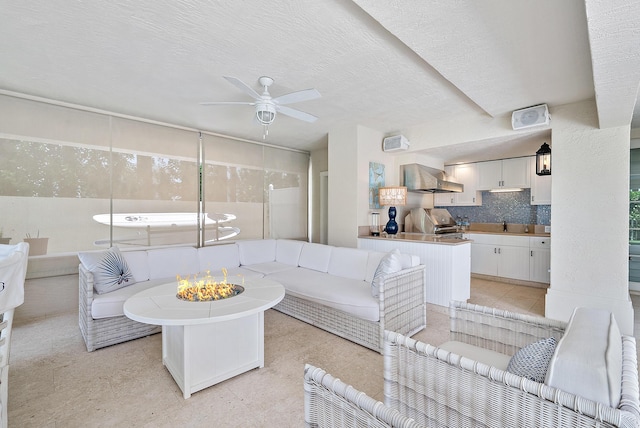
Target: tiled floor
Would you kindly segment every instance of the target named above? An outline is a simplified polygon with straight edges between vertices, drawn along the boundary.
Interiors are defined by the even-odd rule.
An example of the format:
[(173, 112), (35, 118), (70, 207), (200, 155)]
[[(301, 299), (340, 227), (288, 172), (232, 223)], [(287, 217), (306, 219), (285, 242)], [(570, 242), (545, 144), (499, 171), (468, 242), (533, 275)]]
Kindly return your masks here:
[[(76, 312), (14, 325), (9, 376), (9, 425), (13, 427), (238, 427), (300, 427), (304, 422), (302, 377), (304, 362), (314, 364), (379, 400), (383, 399), (382, 363), (381, 355), (270, 309), (265, 315), (265, 368), (251, 371), (194, 394), (186, 401), (161, 360), (161, 334), (87, 353), (78, 329)], [(531, 314), (543, 314), (545, 290), (473, 279), (471, 302)], [(434, 344), (439, 344), (448, 339), (448, 317), (444, 311), (429, 310), (427, 316), (428, 328), (413, 337)]]

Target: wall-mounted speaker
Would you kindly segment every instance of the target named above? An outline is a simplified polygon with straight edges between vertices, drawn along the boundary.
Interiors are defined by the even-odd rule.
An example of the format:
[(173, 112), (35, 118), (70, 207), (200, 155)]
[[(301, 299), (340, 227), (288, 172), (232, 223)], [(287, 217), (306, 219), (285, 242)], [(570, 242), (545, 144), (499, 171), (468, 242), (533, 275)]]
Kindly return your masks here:
[(391, 152), (407, 150), (410, 146), (410, 142), (404, 136), (400, 135), (393, 136), (384, 138), (383, 143), (383, 151), (387, 152)]
[(537, 126), (549, 125), (550, 119), (547, 105), (544, 104), (514, 111), (512, 112), (512, 129), (517, 130)]

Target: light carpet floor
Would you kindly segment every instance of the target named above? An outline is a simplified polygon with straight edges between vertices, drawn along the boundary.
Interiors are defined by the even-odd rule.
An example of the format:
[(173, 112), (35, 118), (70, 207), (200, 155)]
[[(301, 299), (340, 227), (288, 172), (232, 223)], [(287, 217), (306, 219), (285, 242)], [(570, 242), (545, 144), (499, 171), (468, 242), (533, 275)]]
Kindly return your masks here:
[[(186, 400), (161, 361), (161, 334), (155, 335), (87, 353), (78, 328), (77, 312), (14, 324), (10, 362), (8, 415), (10, 427), (298, 427), (304, 425), (303, 382), (303, 366), (310, 362), (377, 399), (383, 401), (383, 357), (377, 353), (273, 310), (265, 312), (265, 368), (253, 370), (196, 393)], [(528, 314), (543, 315), (545, 290), (482, 280), (473, 279), (470, 302)], [(437, 346), (448, 339), (449, 325), (447, 312), (431, 306), (427, 313), (427, 328), (413, 337)]]

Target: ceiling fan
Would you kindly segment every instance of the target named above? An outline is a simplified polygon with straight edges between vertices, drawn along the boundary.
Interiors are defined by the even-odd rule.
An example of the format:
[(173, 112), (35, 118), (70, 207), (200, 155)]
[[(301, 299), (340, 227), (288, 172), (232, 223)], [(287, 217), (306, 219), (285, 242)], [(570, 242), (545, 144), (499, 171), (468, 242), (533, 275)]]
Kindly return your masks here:
[(237, 78), (233, 77), (224, 76), (225, 79), (242, 91), (252, 97), (256, 101), (250, 102), (202, 102), (201, 105), (248, 105), (255, 106), (255, 113), (257, 121), (264, 126), (263, 140), (268, 134), (268, 126), (274, 121), (277, 111), (293, 118), (309, 122), (317, 121), (317, 117), (302, 111), (286, 106), (288, 104), (311, 100), (322, 97), (316, 89), (308, 89), (290, 93), (274, 98), (272, 98), (268, 90), (269, 86), (275, 81), (271, 78), (266, 76), (259, 77), (258, 81), (263, 88), (263, 93), (260, 95), (252, 88)]

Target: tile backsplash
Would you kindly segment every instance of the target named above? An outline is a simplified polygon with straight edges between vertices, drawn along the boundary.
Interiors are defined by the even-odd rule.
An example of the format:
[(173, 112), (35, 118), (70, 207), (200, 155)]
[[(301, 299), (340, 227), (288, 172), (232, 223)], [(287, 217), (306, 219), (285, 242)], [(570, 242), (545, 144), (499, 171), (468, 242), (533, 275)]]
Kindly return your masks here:
[(501, 223), (505, 221), (508, 223), (550, 225), (551, 205), (530, 205), (530, 189), (526, 189), (520, 192), (510, 192), (500, 193), (482, 192), (482, 206), (464, 207), (445, 207), (451, 214), (454, 218), (468, 216), (470, 222), (475, 223)]

